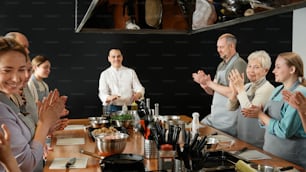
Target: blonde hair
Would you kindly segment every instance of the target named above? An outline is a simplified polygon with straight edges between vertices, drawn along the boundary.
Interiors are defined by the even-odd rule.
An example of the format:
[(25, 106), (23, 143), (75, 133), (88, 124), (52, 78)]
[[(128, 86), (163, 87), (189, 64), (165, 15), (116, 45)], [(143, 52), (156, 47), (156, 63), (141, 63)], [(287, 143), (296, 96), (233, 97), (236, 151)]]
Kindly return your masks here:
[(47, 61), (51, 62), (50, 61), (47, 57), (40, 55), (35, 56), (32, 60), (32, 66), (39, 66), (45, 62)]
[(300, 80), (302, 85), (305, 86), (306, 86), (306, 81), (304, 77), (304, 67), (303, 62), (299, 54), (298, 54), (294, 52), (282, 52), (284, 53), (280, 53), (277, 58), (281, 58), (285, 60), (287, 65), (290, 67), (293, 66), (296, 68), (295, 73)]
[(272, 64), (271, 59), (269, 55), (266, 51), (262, 50), (257, 50), (259, 51), (255, 51), (251, 53), (248, 57), (248, 61), (254, 60), (258, 60), (263, 68), (268, 70), (270, 69)]

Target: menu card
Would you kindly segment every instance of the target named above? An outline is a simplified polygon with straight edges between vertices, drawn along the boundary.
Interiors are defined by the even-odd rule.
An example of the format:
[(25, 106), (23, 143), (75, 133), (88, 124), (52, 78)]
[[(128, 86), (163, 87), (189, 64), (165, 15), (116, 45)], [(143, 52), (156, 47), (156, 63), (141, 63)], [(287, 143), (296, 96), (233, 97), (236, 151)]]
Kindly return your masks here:
[(83, 125), (68, 125), (68, 126), (63, 129), (66, 130), (79, 130), (84, 129), (85, 126)]
[(271, 159), (271, 157), (267, 155), (256, 150), (248, 150), (238, 155), (239, 156), (247, 160), (254, 160), (267, 159)]
[[(69, 158), (55, 158), (52, 162), (49, 168), (50, 169), (66, 169), (66, 164), (71, 158), (71, 157)], [(87, 157), (84, 157), (80, 158), (76, 158), (76, 162), (68, 168), (86, 168), (88, 159)]]
[(57, 138), (56, 145), (76, 145), (85, 144), (85, 139), (83, 138)]

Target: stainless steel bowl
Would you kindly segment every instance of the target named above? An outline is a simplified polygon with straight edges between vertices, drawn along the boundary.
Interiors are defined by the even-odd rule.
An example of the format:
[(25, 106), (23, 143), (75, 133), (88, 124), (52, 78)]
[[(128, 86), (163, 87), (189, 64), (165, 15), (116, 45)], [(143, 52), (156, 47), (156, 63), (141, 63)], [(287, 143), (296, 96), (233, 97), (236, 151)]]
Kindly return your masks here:
[(111, 122), (113, 126), (117, 127), (132, 128), (133, 126), (133, 122), (135, 121), (131, 120), (112, 120), (112, 122)]
[(90, 117), (88, 118), (90, 123), (90, 124), (92, 128), (98, 128), (107, 127), (109, 125), (109, 121), (107, 120), (103, 117)]
[(271, 166), (258, 164), (259, 165), (255, 164), (252, 164), (251, 167), (254, 168), (259, 172), (277, 172), (281, 171), (279, 169), (281, 168)]
[(122, 153), (124, 151), (127, 141), (127, 137), (128, 139), (129, 135), (124, 133), (119, 133), (119, 132), (117, 133), (105, 134), (97, 135), (95, 138), (97, 147), (99, 151), (102, 156), (108, 156), (110, 155)]
[[(112, 125), (116, 127), (133, 128), (134, 122), (138, 120), (139, 120), (139, 118), (137, 112), (138, 111), (129, 111), (125, 113), (122, 113), (122, 111), (118, 111), (116, 112), (111, 114), (110, 119)], [(131, 117), (128, 119), (122, 118), (119, 116), (123, 116), (125, 115), (129, 115)]]
[(279, 172), (279, 168), (265, 165), (258, 165), (258, 171), (261, 172)]

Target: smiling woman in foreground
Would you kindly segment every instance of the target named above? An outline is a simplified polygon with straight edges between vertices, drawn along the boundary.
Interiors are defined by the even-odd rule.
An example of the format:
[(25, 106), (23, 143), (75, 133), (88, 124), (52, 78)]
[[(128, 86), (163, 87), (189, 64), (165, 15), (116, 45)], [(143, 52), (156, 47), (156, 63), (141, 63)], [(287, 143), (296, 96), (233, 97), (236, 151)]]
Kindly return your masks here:
[[(23, 46), (19, 44), (13, 39), (0, 37), (0, 110), (0, 124), (5, 124), (11, 133), (11, 144), (12, 152), (17, 161), (18, 165), (22, 171), (29, 172), (33, 171), (43, 155), (43, 146), (45, 143), (45, 139), (51, 128), (54, 126), (65, 106), (65, 99), (60, 96), (57, 90), (53, 91), (44, 101), (38, 104), (39, 119), (36, 125), (35, 135), (32, 137), (30, 130), (21, 119), (20, 115), (27, 115), (20, 113), (20, 110), (9, 97), (13, 94), (18, 94), (25, 81), (26, 73), (27, 54)], [(4, 167), (0, 164), (0, 172), (4, 171)]]

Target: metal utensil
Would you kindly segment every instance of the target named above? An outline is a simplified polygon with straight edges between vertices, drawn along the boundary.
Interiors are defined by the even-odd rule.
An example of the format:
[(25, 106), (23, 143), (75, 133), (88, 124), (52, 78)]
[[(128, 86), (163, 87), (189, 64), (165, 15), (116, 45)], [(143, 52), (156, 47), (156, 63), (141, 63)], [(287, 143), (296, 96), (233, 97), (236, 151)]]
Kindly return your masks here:
[(248, 150), (248, 148), (247, 147), (243, 147), (243, 148), (239, 150), (232, 154), (235, 155), (239, 155), (244, 152)]
[(70, 168), (71, 166), (75, 164), (76, 160), (75, 156), (74, 158), (69, 159), (66, 163), (65, 166), (66, 168)]
[(89, 155), (89, 156), (103, 160), (105, 158), (102, 156), (100, 156), (94, 153), (81, 149), (79, 152), (82, 154)]

